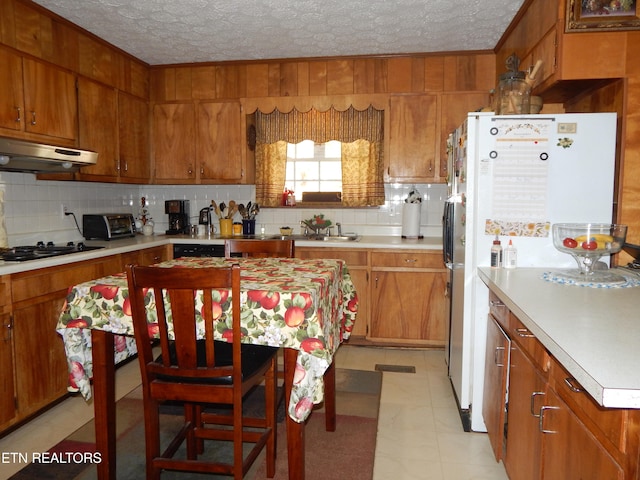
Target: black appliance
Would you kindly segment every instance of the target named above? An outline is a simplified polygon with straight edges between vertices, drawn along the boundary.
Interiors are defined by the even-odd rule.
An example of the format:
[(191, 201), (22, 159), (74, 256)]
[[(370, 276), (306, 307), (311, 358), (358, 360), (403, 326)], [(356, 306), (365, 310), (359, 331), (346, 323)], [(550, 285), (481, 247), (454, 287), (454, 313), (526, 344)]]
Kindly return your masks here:
[(165, 212), (169, 217), (169, 229), (165, 231), (167, 235), (185, 234), (189, 233), (190, 223), (189, 216), (189, 200), (165, 200)]
[(22, 261), (37, 260), (51, 257), (76, 253), (105, 248), (101, 246), (88, 246), (81, 242), (76, 244), (70, 242), (63, 246), (57, 246), (52, 242), (45, 243), (39, 242), (34, 246), (18, 246), (7, 249), (2, 252), (1, 256), (3, 261)]
[(224, 244), (173, 244), (173, 252), (174, 258), (187, 257), (225, 257), (225, 248)]
[(640, 269), (640, 245), (631, 244), (626, 242), (622, 247), (625, 252), (634, 257), (632, 261), (627, 264), (627, 267), (634, 269)]

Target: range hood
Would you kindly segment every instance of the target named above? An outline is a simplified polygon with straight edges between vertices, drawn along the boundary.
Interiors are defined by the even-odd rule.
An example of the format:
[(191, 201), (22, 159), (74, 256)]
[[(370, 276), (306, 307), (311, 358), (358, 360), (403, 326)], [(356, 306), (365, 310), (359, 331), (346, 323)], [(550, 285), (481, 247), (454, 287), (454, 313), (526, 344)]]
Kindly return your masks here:
[(80, 167), (85, 166), (96, 165), (98, 154), (95, 152), (55, 146), (10, 138), (0, 137), (0, 171), (43, 173), (66, 173), (78, 171)]

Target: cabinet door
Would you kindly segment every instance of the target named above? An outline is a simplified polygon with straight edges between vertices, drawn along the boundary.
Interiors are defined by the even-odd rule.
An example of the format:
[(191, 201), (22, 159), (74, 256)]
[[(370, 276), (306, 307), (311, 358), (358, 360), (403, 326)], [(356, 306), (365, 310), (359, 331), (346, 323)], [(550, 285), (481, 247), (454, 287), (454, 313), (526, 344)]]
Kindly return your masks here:
[(421, 344), (438, 345), (444, 345), (444, 321), (446, 278), (446, 273), (413, 272), (409, 271), (390, 271), (372, 270), (371, 316), (370, 337), (375, 338), (409, 342), (416, 341)]
[(74, 75), (65, 71), (38, 61), (23, 58), (25, 119), (25, 128), (27, 132), (67, 139), (75, 140), (77, 128), (77, 109), (76, 84)]
[(503, 457), (506, 417), (507, 383), (509, 367), (510, 339), (490, 315), (487, 325), (487, 340), (485, 356), (485, 373), (482, 410), (483, 416), (492, 448), (497, 462)]
[(198, 107), (198, 141), (197, 145), (198, 173), (200, 180), (204, 182), (211, 181), (229, 183), (241, 183), (244, 178), (244, 171), (241, 150), (241, 111), (239, 102), (229, 102), (225, 103), (201, 103)]
[(37, 411), (63, 396), (67, 393), (68, 367), (62, 338), (55, 330), (58, 318), (64, 302), (64, 291), (57, 298), (23, 307), (14, 311), (14, 333), (16, 385), (18, 404), (18, 411), (21, 418)]
[(469, 113), (489, 104), (489, 97), (488, 93), (470, 93), (466, 94), (446, 94), (442, 95), (442, 109), (440, 126), (439, 151), (439, 178), (446, 179), (448, 174), (447, 169), (447, 136), (453, 131), (463, 122)]
[(553, 390), (549, 389), (545, 401), (545, 407), (540, 425), (543, 433), (543, 478), (594, 480), (620, 480), (624, 478), (623, 470), (562, 400), (557, 396)]
[(149, 107), (147, 101), (122, 92), (118, 92), (118, 121), (119, 143), (119, 164), (121, 180), (143, 183), (147, 183), (150, 179), (150, 146), (149, 123)]
[(84, 78), (78, 78), (78, 87), (79, 131), (79, 147), (98, 152), (98, 160), (95, 166), (83, 167), (79, 175), (80, 179), (84, 175), (96, 175), (117, 177), (117, 153), (118, 149), (117, 114), (117, 93), (115, 89)]
[(173, 103), (169, 104), (155, 104), (153, 111), (153, 137), (155, 180), (159, 183), (169, 183), (173, 182), (182, 183), (192, 183), (196, 178), (195, 164), (196, 160), (195, 113), (194, 105), (190, 103)]
[(14, 379), (13, 356), (13, 328), (11, 315), (8, 313), (0, 314), (1, 330), (0, 349), (0, 427), (10, 421), (15, 417), (15, 396)]
[(387, 175), (386, 181), (429, 183), (439, 179), (438, 152), (439, 136), (437, 131), (438, 119), (438, 100), (436, 95), (393, 95), (390, 99), (390, 120), (389, 157), (386, 171)]
[[(539, 412), (545, 401), (544, 397), (546, 381), (538, 372), (532, 363), (513, 342), (510, 359), (509, 389), (507, 423), (507, 435), (506, 450), (504, 460), (505, 468), (510, 480), (539, 480), (540, 476), (541, 435), (539, 431)], [(574, 478), (572, 477), (555, 477), (559, 478)]]
[(22, 60), (20, 56), (0, 48), (0, 128), (5, 128), (13, 130), (22, 130), (24, 123), (24, 117), (22, 67)]

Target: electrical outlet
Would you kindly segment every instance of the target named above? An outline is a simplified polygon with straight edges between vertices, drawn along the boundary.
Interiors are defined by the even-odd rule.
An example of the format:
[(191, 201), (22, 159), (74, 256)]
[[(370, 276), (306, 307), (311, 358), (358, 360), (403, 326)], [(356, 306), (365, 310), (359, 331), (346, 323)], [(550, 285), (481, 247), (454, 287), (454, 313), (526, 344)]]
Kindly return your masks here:
[(63, 203), (61, 205), (60, 211), (60, 215), (63, 219), (65, 217), (69, 210), (67, 205)]

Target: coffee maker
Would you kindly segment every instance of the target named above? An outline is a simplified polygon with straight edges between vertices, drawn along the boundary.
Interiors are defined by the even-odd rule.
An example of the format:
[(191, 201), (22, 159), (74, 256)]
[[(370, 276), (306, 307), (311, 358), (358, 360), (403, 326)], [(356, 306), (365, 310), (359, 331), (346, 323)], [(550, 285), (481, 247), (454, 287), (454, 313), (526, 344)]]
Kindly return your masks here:
[(187, 234), (190, 228), (189, 221), (189, 200), (165, 200), (165, 213), (168, 214), (169, 220), (169, 228), (165, 233), (169, 235), (182, 234)]

